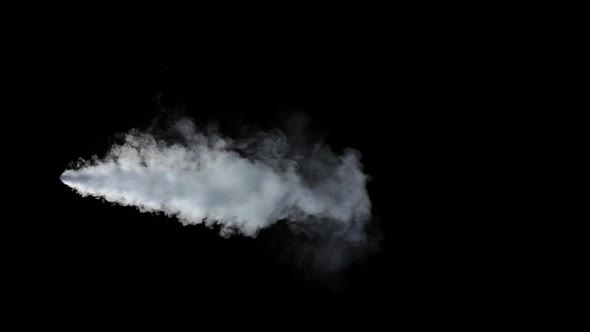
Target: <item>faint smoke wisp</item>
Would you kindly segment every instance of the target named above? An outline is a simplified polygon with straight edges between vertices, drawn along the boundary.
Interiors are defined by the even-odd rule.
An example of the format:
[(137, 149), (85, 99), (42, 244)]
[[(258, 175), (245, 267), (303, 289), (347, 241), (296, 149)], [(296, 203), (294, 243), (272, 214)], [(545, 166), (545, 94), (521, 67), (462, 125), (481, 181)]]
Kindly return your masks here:
[(198, 130), (191, 120), (182, 119), (172, 124), (165, 135), (156, 130), (131, 131), (102, 158), (94, 157), (89, 160), (79, 162), (77, 166), (61, 174), (61, 181), (83, 196), (95, 196), (117, 204), (136, 207), (142, 212), (162, 212), (169, 216), (175, 216), (184, 224), (219, 225), (223, 236), (229, 236), (236, 233), (248, 236), (256, 236), (260, 230), (284, 219), (298, 231), (311, 232), (320, 224), (329, 225), (331, 242), (335, 238), (348, 243), (363, 243), (366, 239), (365, 226), (371, 216), (371, 203), (366, 189), (367, 177), (363, 172), (359, 151), (348, 149), (339, 155), (322, 143), (304, 143), (277, 130), (257, 133), (246, 139), (232, 139), (223, 136), (215, 129)]

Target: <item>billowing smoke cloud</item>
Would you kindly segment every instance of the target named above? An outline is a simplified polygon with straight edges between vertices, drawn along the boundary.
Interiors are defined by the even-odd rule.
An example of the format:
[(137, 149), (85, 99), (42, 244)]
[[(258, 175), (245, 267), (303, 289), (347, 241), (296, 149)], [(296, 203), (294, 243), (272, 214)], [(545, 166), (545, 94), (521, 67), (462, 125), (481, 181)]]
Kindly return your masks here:
[[(323, 246), (332, 248), (319, 254), (336, 255), (333, 243), (362, 244), (366, 241), (365, 227), (371, 216), (371, 206), (366, 188), (367, 176), (363, 173), (359, 153), (349, 148), (339, 155), (322, 143), (308, 143), (277, 130), (257, 133), (246, 139), (235, 140), (222, 136), (217, 130), (210, 128), (199, 132), (191, 120), (180, 119), (164, 132), (152, 130), (142, 132), (135, 130), (125, 135), (123, 141), (113, 146), (103, 158), (94, 157), (86, 161), (80, 161), (74, 169), (66, 170), (61, 176), (62, 181), (83, 196), (95, 196), (117, 204), (136, 207), (143, 212), (160, 212), (176, 217), (184, 224), (220, 225), (221, 235), (228, 236), (236, 233), (255, 237), (261, 229), (268, 227), (280, 220), (285, 220), (299, 233), (315, 234), (320, 239), (327, 239)], [(330, 231), (329, 237), (318, 233)]]

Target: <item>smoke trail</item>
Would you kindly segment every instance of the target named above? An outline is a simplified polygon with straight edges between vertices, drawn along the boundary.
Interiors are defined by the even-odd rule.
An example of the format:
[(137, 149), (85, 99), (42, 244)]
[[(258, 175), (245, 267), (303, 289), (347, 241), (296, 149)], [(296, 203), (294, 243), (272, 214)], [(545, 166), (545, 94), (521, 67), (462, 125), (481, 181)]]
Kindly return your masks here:
[(260, 230), (280, 220), (286, 219), (299, 232), (317, 232), (318, 225), (329, 225), (321, 230), (330, 229), (330, 242), (335, 238), (346, 243), (364, 243), (366, 235), (364, 226), (371, 216), (371, 205), (366, 189), (367, 176), (363, 173), (359, 153), (349, 148), (340, 156), (321, 143), (303, 144), (277, 130), (253, 135), (249, 139), (235, 140), (222, 136), (212, 128), (199, 133), (191, 120), (181, 119), (173, 124), (165, 133), (150, 130), (146, 132), (132, 131), (124, 136), (123, 142), (112, 147), (105, 157), (81, 161), (75, 169), (66, 170), (61, 176), (62, 181), (82, 195), (98, 197), (117, 204), (134, 206), (143, 212), (163, 212), (167, 215), (176, 217), (184, 224), (221, 225), (221, 235), (228, 236), (237, 233), (255, 237)]

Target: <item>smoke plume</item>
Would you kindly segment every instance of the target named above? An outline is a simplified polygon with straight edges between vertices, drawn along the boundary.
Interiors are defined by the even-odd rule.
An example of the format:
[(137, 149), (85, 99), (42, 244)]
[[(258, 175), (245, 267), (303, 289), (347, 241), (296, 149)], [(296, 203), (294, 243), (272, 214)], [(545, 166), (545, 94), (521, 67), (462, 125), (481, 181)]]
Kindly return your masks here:
[[(169, 216), (173, 216), (186, 225), (194, 224), (219, 225), (222, 237), (237, 234), (254, 237), (263, 229), (285, 219), (298, 234), (307, 233), (328, 239), (323, 246), (333, 248), (333, 242), (363, 245), (366, 240), (365, 227), (371, 216), (371, 205), (366, 188), (367, 176), (363, 172), (359, 152), (349, 149), (338, 155), (324, 144), (307, 142), (294, 136), (289, 136), (278, 130), (256, 133), (245, 139), (232, 139), (222, 136), (214, 127), (199, 131), (192, 121), (182, 118), (165, 131), (149, 130), (142, 132), (134, 130), (123, 136), (122, 142), (115, 144), (104, 157), (81, 161), (72, 169), (66, 170), (61, 176), (61, 181), (83, 196), (94, 196), (116, 204), (136, 207), (142, 212), (162, 212)], [(316, 233), (330, 231), (329, 236)], [(330, 255), (339, 255), (330, 251)]]

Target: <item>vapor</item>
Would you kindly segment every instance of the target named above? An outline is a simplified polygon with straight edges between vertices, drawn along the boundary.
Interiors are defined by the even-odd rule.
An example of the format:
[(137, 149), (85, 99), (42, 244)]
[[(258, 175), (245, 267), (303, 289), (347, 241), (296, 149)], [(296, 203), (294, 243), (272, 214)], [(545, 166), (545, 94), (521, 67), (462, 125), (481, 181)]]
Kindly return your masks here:
[(366, 241), (365, 227), (371, 216), (371, 204), (366, 188), (368, 176), (364, 174), (358, 151), (349, 148), (338, 154), (320, 142), (309, 142), (301, 137), (289, 136), (279, 130), (256, 133), (245, 139), (233, 139), (223, 136), (213, 127), (198, 131), (192, 120), (182, 119), (175, 122), (165, 131), (151, 129), (143, 132), (134, 130), (122, 136), (122, 141), (114, 145), (104, 157), (93, 157), (89, 160), (80, 160), (76, 166), (62, 173), (60, 180), (83, 196), (94, 196), (116, 204), (136, 207), (142, 212), (162, 212), (169, 216), (173, 216), (186, 225), (192, 224), (219, 225), (222, 237), (237, 234), (255, 237), (261, 230), (285, 219), (298, 233), (330, 231), (329, 240), (360, 245)]

